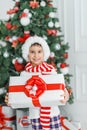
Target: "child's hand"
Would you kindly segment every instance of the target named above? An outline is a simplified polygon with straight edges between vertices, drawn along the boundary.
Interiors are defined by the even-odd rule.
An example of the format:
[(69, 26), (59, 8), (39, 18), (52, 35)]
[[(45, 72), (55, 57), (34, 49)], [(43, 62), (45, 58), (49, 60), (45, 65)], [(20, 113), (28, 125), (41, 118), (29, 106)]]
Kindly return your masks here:
[(64, 100), (59, 101), (64, 104), (69, 100), (69, 94), (66, 88), (64, 90), (64, 94), (60, 96), (64, 96)]
[(5, 98), (5, 102), (9, 107), (10, 105), (8, 102), (8, 97), (9, 93), (6, 93)]

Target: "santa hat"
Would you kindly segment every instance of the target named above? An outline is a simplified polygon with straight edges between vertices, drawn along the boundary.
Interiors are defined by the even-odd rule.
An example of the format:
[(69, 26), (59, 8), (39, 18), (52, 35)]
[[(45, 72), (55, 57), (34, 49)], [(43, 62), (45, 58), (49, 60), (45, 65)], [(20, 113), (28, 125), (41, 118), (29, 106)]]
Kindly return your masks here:
[(23, 58), (27, 61), (29, 60), (28, 54), (29, 52), (29, 48), (30, 48), (32, 44), (37, 43), (38, 43), (42, 46), (44, 53), (44, 61), (45, 61), (49, 58), (50, 54), (50, 50), (48, 45), (46, 41), (41, 37), (37, 36), (31, 36), (33, 37), (29, 37), (25, 42), (22, 47), (22, 54)]

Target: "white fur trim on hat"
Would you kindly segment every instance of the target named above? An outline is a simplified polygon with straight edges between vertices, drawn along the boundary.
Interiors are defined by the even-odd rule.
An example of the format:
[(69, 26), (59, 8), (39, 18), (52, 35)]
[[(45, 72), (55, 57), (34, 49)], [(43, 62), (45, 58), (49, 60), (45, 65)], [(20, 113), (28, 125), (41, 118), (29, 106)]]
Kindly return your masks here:
[(31, 46), (33, 44), (37, 42), (38, 43), (42, 46), (44, 53), (44, 61), (45, 61), (49, 58), (50, 54), (50, 50), (48, 45), (46, 41), (41, 37), (37, 36), (33, 36), (29, 38), (25, 41), (25, 42), (22, 47), (22, 54), (23, 58), (27, 61), (29, 61), (28, 52), (29, 54), (29, 49)]

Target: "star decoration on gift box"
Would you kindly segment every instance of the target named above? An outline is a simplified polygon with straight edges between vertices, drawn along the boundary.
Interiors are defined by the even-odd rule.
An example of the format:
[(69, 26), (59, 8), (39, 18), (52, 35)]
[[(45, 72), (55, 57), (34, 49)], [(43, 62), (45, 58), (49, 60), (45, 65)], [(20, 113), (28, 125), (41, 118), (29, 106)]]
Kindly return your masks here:
[(30, 91), (30, 94), (33, 94), (35, 97), (36, 93), (37, 88), (38, 89), (36, 85), (34, 85)]
[(29, 93), (34, 95), (35, 97), (36, 93), (37, 89), (38, 89), (36, 85), (32, 86), (28, 85), (26, 86), (27, 90), (30, 90)]

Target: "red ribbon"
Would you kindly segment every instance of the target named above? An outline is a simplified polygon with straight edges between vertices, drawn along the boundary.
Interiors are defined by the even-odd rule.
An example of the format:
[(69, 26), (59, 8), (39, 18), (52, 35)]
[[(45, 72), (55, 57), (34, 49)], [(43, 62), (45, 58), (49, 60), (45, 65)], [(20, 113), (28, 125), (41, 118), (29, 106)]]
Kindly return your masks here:
[(64, 119), (66, 118), (62, 117), (60, 118), (62, 126), (66, 129), (64, 130), (71, 130), (67, 127), (66, 127), (65, 123), (64, 125)]
[(0, 106), (0, 130), (2, 130), (2, 128), (6, 128), (4, 129), (8, 128), (8, 130), (12, 130), (12, 128), (10, 127), (5, 126), (5, 121), (9, 121), (17, 119), (16, 118), (16, 116), (10, 117), (11, 118), (6, 118), (3, 112), (2, 113), (3, 106)]
[(0, 123), (2, 126), (6, 123), (5, 122), (4, 120), (5, 116), (2, 112), (2, 107), (0, 105)]
[[(44, 91), (49, 90), (64, 90), (65, 87), (64, 84), (59, 83), (61, 84), (47, 84), (42, 80), (44, 79), (42, 79), (38, 76), (34, 75), (36, 76), (32, 76), (29, 80), (28, 79), (25, 85), (19, 85), (13, 86), (9, 86), (9, 92), (25, 92), (25, 93), (27, 96), (32, 98), (32, 101), (35, 106), (41, 106), (39, 102), (39, 98), (38, 100), (39, 96), (42, 96), (40, 95), (44, 93)], [(35, 94), (33, 94), (34, 90), (33, 92), (32, 90), (35, 85), (36, 85), (36, 89)]]

